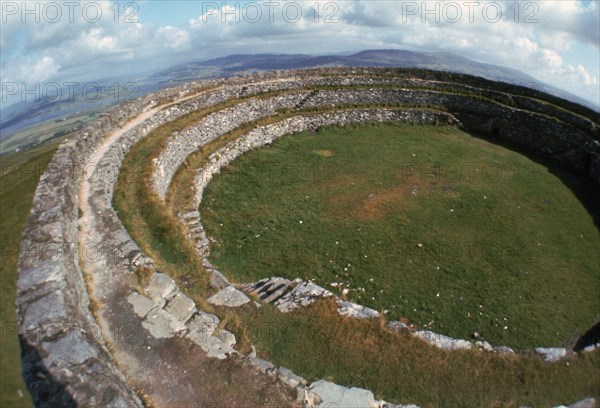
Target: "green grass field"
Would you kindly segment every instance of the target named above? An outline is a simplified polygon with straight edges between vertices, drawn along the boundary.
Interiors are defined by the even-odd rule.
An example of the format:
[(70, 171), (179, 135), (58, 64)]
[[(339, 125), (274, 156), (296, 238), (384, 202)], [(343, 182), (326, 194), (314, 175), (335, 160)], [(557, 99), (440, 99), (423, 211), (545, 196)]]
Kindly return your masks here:
[(60, 140), (55, 141), (25, 151), (18, 154), (5, 155), (0, 161), (2, 165), (0, 184), (0, 203), (1, 213), (0, 242), (2, 246), (0, 280), (0, 314), (2, 341), (0, 345), (0, 405), (10, 406), (27, 407), (33, 406), (31, 398), (22, 378), (20, 347), (17, 337), (15, 307), (18, 249), (23, 229), (32, 204), (33, 195), (40, 176), (51, 159)]
[(208, 235), (218, 240), (212, 247), (211, 261), (236, 282), (249, 282), (272, 276), (309, 279), (337, 293), (347, 288), (348, 299), (387, 313), (387, 319), (406, 319), (420, 326), (455, 337), (470, 338), (474, 331), (493, 344), (521, 348), (568, 345), (597, 321), (600, 308), (599, 234), (589, 213), (570, 189), (545, 167), (517, 153), (448, 127), (380, 125), (345, 128), (330, 127), (316, 134), (303, 134), (283, 138), (270, 146), (243, 155), (209, 185), (201, 210)]

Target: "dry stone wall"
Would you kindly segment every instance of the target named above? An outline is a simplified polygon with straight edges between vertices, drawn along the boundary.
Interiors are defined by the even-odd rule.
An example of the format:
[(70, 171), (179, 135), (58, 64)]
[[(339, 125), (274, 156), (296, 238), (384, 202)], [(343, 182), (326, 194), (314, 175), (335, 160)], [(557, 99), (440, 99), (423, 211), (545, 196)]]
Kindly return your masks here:
[[(143, 404), (130, 383), (139, 374), (127, 353), (129, 349), (115, 333), (120, 314), (109, 308), (92, 315), (87, 285), (92, 281), (94, 294), (106, 299), (118, 299), (124, 284), (135, 268), (142, 265), (152, 268), (152, 262), (131, 239), (111, 205), (114, 187), (122, 161), (132, 145), (143, 138), (153, 129), (185, 114), (231, 100), (275, 92), (282, 94), (249, 99), (207, 116), (200, 124), (173, 134), (154, 164), (153, 187), (159, 196), (164, 198), (176, 170), (190, 154), (204, 144), (244, 123), (276, 114), (279, 108), (298, 110), (345, 105), (412, 105), (435, 110), (402, 110), (370, 109), (336, 112), (315, 116), (298, 116), (266, 128), (257, 128), (230, 148), (224, 160), (213, 158), (211, 173), (238, 154), (287, 133), (338, 123), (399, 120), (455, 123), (467, 130), (511, 141), (557, 159), (600, 185), (600, 147), (597, 122), (558, 108), (544, 101), (456, 82), (406, 76), (388, 77), (389, 69), (348, 69), (283, 72), (188, 84), (122, 104), (89, 125), (61, 145), (39, 183), (20, 247), (17, 310), (25, 376), (36, 406), (88, 406), (135, 407)], [(220, 357), (237, 353), (232, 347), (235, 341), (228, 333), (206, 335), (206, 329), (216, 322), (204, 313), (167, 277), (155, 272), (150, 285), (143, 293), (129, 291), (125, 301), (146, 330), (155, 337), (171, 339), (182, 334), (207, 352)], [(341, 400), (352, 395), (368, 400), (369, 406), (393, 406), (374, 399), (366, 390), (347, 389), (324, 381), (310, 385), (285, 368), (277, 368), (253, 355), (248, 358), (259, 370), (275, 374), (283, 382), (302, 391), (305, 403), (310, 406), (326, 402), (325, 394)], [(85, 227), (98, 255), (93, 262), (85, 255), (86, 243), (78, 238), (80, 189), (87, 182), (91, 212), (82, 215), (90, 221)], [(149, 118), (102, 149), (106, 137), (118, 131), (134, 117), (145, 112), (153, 112)], [(197, 92), (197, 97), (154, 112), (158, 104), (192, 97)], [(356, 308), (352, 305), (340, 305), (350, 315)], [(89, 162), (95, 153), (100, 158), (96, 163)], [(220, 286), (229, 287), (226, 281), (217, 279)], [(86, 281), (81, 265), (91, 277)], [(391, 86), (399, 89), (376, 89)], [(112, 342), (109, 350), (107, 336)]]
[[(485, 99), (475, 99), (469, 96), (456, 94), (446, 94), (439, 91), (427, 91), (403, 89), (397, 90), (382, 90), (370, 89), (349, 91), (345, 90), (312, 92), (298, 103), (298, 95), (284, 95), (274, 99), (281, 103), (280, 108), (313, 108), (346, 105), (409, 105), (424, 106), (446, 111), (454, 115), (465, 130), (511, 142), (556, 159), (562, 162), (573, 170), (591, 179), (600, 186), (600, 135), (596, 124), (573, 115), (568, 117), (572, 122), (579, 123), (584, 130), (569, 125), (561, 119), (545, 114), (513, 107)], [(176, 170), (188, 156), (206, 142), (208, 133), (219, 121), (225, 129), (231, 130), (242, 123), (244, 118), (253, 120), (274, 114), (277, 108), (271, 104), (274, 100), (261, 102), (254, 100), (214, 115), (213, 122), (203, 121), (202, 126), (187, 129), (172, 136), (155, 165), (153, 179), (154, 189), (163, 200)], [(541, 110), (540, 106), (533, 101), (536, 110)], [(561, 117), (568, 116), (561, 111)]]

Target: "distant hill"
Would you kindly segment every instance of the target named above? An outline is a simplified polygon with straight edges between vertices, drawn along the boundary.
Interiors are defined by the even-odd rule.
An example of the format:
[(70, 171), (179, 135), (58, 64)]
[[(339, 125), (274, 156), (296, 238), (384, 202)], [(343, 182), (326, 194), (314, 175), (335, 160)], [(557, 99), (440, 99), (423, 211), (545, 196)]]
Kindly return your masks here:
[(442, 52), (418, 52), (402, 50), (383, 49), (381, 50), (368, 50), (346, 56), (315, 56), (300, 54), (239, 54), (203, 61), (193, 62), (177, 65), (151, 76), (160, 82), (178, 83), (201, 79), (236, 75), (252, 72), (258, 72), (279, 69), (297, 69), (333, 66), (398, 67), (431, 69), (473, 75), (496, 81), (501, 81), (536, 89), (577, 103), (595, 110), (599, 107), (570, 93), (545, 84), (522, 72), (511, 68), (477, 62), (454, 54)]
[[(336, 55), (316, 56), (300, 54), (236, 54), (204, 61), (199, 61), (180, 64), (144, 77), (119, 78), (121, 83), (134, 80), (139, 87), (133, 97), (139, 97), (147, 93), (163, 88), (195, 80), (224, 77), (275, 70), (339, 66), (392, 67), (420, 68), (446, 71), (477, 76), (496, 81), (500, 81), (535, 89), (557, 96), (598, 111), (599, 107), (570, 93), (537, 81), (532, 77), (514, 69), (478, 62), (449, 53), (437, 52), (418, 52), (401, 50), (384, 49), (380, 50), (368, 50), (349, 55)], [(11, 149), (19, 145), (18, 132), (42, 122), (102, 108), (114, 103), (110, 89), (110, 84), (114, 83), (114, 78), (96, 81), (102, 85), (106, 95), (94, 104), (80, 99), (45, 103), (19, 103), (3, 109), (0, 119), (0, 142), (5, 143), (9, 138)]]

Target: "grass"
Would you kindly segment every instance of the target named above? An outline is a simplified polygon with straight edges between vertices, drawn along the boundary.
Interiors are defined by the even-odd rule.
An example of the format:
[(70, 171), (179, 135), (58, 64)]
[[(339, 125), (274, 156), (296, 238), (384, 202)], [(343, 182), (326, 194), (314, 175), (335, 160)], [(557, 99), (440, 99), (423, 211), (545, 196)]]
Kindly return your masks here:
[(25, 407), (33, 407), (32, 401), (22, 376), (21, 355), (17, 332), (15, 308), (18, 250), (22, 232), (26, 222), (32, 203), (33, 195), (40, 176), (53, 156), (59, 142), (58, 140), (15, 154), (3, 156), (1, 160), (2, 166), (2, 177), (0, 181), (1, 224), (0, 233), (1, 254), (0, 289), (0, 316), (2, 339), (0, 346), (0, 392), (2, 405)]
[(469, 351), (444, 352), (407, 335), (390, 333), (381, 330), (379, 321), (345, 318), (338, 316), (335, 303), (325, 301), (298, 312), (286, 314), (279, 313), (274, 307), (264, 306), (256, 312), (242, 312), (260, 356), (285, 367), (290, 367), (310, 381), (322, 378), (341, 384), (371, 389), (377, 397), (397, 403), (413, 403), (423, 407), (509, 407), (526, 406), (545, 407), (571, 403), (587, 396), (596, 396), (600, 394), (599, 380), (600, 352), (567, 359), (555, 364), (544, 363), (539, 357), (507, 357), (494, 354)]
[(268, 148), (257, 149), (238, 158), (207, 187), (201, 213), (208, 235), (217, 238), (210, 261), (234, 281), (249, 282), (272, 276), (309, 279), (340, 294), (347, 287), (349, 299), (387, 313), (389, 320), (407, 319), (423, 327), (455, 337), (470, 338), (474, 331), (493, 344), (503, 344), (520, 349), (571, 344), (598, 320), (600, 308), (600, 268), (598, 258), (600, 238), (591, 216), (568, 187), (546, 168), (514, 152), (470, 136), (454, 128), (400, 125), (382, 125), (327, 129), (317, 134), (304, 134), (281, 139)]
[[(238, 311), (208, 310), (220, 316), (225, 328), (235, 333), (239, 342), (256, 345), (260, 355), (280, 365), (288, 367), (310, 380), (325, 378), (347, 385), (358, 385), (374, 390), (377, 397), (397, 402), (411, 402), (427, 406), (515, 406), (519, 403), (546, 406), (567, 403), (589, 396), (598, 396), (598, 370), (600, 356), (598, 352), (579, 358), (555, 364), (544, 364), (539, 357), (505, 357), (474, 352), (446, 353), (407, 336), (389, 334), (381, 328), (384, 321), (362, 321), (345, 319), (337, 315), (329, 303), (319, 303), (299, 313), (281, 314), (268, 305), (258, 309), (247, 307)], [(235, 131), (212, 143), (190, 157), (175, 177), (168, 196), (168, 208), (163, 206), (159, 213), (149, 213), (138, 209), (155, 203), (147, 184), (149, 164), (161, 148), (161, 142), (168, 134), (190, 124), (174, 123), (160, 135), (154, 133), (134, 147), (126, 158), (113, 203), (124, 223), (138, 244), (151, 255), (160, 269), (164, 266), (194, 300), (202, 302), (208, 288), (194, 289), (202, 285), (186, 285), (191, 280), (205, 281), (204, 271), (200, 268), (192, 268), (176, 256), (174, 248), (186, 239), (178, 226), (171, 232), (153, 225), (177, 225), (176, 211), (184, 210), (190, 196), (190, 183), (193, 170), (215, 150), (236, 135)], [(335, 149), (321, 147), (313, 152), (318, 161), (337, 158)], [(324, 179), (328, 180), (337, 173), (330, 167), (322, 166), (330, 172), (318, 173), (317, 184)], [(167, 266), (165, 257), (175, 255)], [(238, 174), (233, 179), (245, 179)], [(242, 345), (242, 351), (247, 351), (247, 345)]]

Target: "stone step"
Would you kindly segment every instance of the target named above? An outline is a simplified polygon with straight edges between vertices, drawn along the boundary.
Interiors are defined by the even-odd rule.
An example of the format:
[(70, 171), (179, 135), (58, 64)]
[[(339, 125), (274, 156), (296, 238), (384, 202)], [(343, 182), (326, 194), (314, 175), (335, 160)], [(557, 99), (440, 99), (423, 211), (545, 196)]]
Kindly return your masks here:
[(182, 213), (181, 212), (180, 217), (184, 219), (190, 219), (195, 217), (199, 219), (200, 215), (198, 211), (188, 211), (190, 212)]
[(254, 283), (242, 285), (242, 289), (251, 294), (257, 297), (264, 302), (271, 304), (276, 302), (278, 300), (291, 288), (292, 282), (286, 279), (278, 277), (266, 278)]
[(334, 295), (327, 290), (311, 282), (302, 282), (289, 292), (276, 301), (275, 303), (280, 311), (284, 313), (289, 312), (298, 308), (307, 306), (319, 299)]

